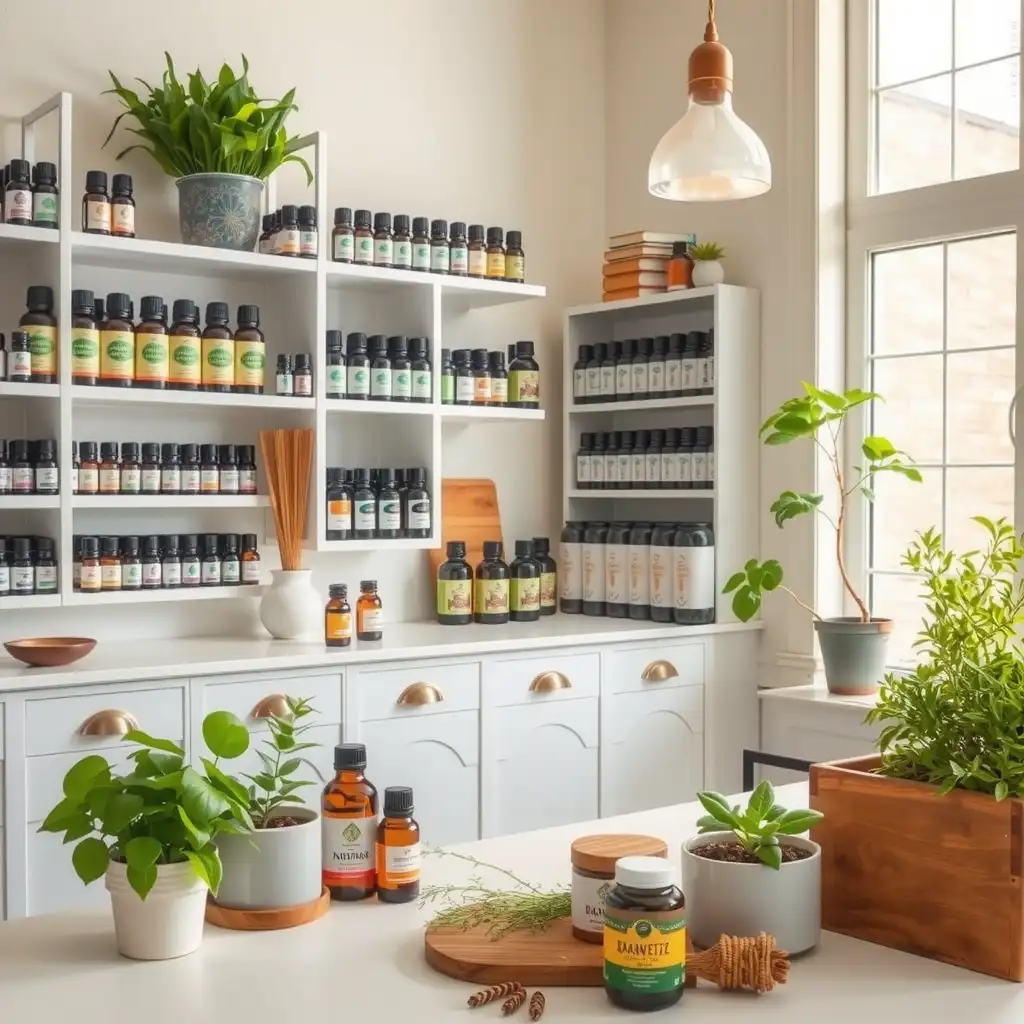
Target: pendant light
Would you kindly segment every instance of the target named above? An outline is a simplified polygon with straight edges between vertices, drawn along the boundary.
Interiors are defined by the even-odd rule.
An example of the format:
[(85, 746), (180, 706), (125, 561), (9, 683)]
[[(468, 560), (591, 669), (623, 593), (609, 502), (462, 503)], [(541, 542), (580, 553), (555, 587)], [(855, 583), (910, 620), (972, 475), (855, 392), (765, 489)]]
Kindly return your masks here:
[(649, 163), (649, 192), (658, 197), (677, 201), (704, 202), (749, 198), (767, 192), (771, 186), (771, 164), (767, 150), (757, 135), (732, 109), (733, 61), (730, 51), (719, 41), (715, 21), (715, 0), (708, 0), (708, 19), (703, 42), (692, 51), (689, 60), (689, 94), (687, 112), (661, 139)]

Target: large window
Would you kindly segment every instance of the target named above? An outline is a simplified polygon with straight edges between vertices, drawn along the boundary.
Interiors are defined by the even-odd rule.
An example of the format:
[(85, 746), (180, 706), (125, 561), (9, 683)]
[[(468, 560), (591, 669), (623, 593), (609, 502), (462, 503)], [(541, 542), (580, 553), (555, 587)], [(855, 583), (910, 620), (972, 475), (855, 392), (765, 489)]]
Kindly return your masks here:
[(1017, 307), (1019, 284), (1018, 234), (1024, 224), (1024, 183), (1019, 154), (1021, 0), (849, 0), (848, 383), (872, 388), (886, 397), (862, 430), (884, 434), (917, 459), (925, 481), (917, 486), (899, 477), (878, 480), (875, 503), (850, 530), (849, 562), (866, 584), (873, 611), (897, 620), (889, 655), (894, 665), (909, 664), (922, 609), (918, 584), (900, 565), (901, 555), (917, 530), (937, 526), (952, 546), (966, 551), (980, 540), (972, 515), (1006, 516), (1024, 528), (1023, 479), (1010, 434), (1011, 409), (1021, 380)]

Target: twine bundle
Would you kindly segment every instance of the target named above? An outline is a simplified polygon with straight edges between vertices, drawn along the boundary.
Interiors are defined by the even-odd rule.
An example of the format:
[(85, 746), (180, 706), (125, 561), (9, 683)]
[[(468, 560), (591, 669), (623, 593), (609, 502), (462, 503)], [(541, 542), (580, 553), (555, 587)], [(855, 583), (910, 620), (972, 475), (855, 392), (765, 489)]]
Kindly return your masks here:
[(703, 952), (689, 953), (687, 959), (687, 969), (701, 979), (717, 983), (721, 989), (750, 989), (760, 993), (770, 991), (778, 984), (787, 983), (790, 960), (788, 953), (774, 948), (775, 942), (773, 937), (762, 932), (756, 937), (720, 936), (718, 942)]
[(282, 568), (286, 570), (301, 569), (302, 541), (305, 529), (314, 439), (314, 432), (310, 429), (259, 431), (259, 439), (269, 490)]

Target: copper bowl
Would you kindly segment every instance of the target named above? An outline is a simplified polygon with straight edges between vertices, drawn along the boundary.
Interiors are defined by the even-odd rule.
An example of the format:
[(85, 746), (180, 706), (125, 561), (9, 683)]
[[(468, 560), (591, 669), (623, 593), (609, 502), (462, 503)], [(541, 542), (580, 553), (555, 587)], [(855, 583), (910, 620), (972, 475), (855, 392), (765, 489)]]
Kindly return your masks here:
[(18, 640), (4, 643), (4, 647), (12, 657), (32, 667), (58, 667), (68, 665), (84, 657), (92, 651), (96, 644), (96, 639), (76, 637), (44, 637)]

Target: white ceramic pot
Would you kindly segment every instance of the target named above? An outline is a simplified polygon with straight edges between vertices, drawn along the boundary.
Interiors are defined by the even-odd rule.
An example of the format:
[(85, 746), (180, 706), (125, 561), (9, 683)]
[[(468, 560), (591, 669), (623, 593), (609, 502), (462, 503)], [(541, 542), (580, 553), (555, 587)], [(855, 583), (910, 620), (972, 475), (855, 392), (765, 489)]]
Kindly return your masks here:
[(274, 638), (284, 640), (315, 639), (323, 633), (321, 628), (324, 601), (313, 586), (311, 580), (312, 570), (279, 570), (271, 570), (272, 583), (262, 598), (260, 606), (260, 618), (263, 625)]
[(301, 820), (301, 824), (279, 828), (261, 829), (250, 835), (221, 834), (215, 839), (223, 865), (223, 877), (215, 899), (219, 905), (239, 909), (276, 909), (306, 904), (318, 898), (322, 891), (321, 854), (321, 825), (319, 813), (309, 808), (290, 806), (278, 810), (273, 816), (288, 815)]
[(723, 934), (737, 936), (755, 936), (763, 931), (775, 937), (778, 948), (794, 953), (806, 951), (818, 944), (820, 932), (820, 847), (808, 838), (783, 837), (782, 844), (813, 851), (811, 857), (784, 863), (778, 871), (764, 865), (725, 862), (701, 857), (694, 852), (703, 844), (735, 838), (730, 831), (698, 835), (684, 843), (682, 849), (682, 873), (688, 932), (695, 945), (708, 948)]
[(720, 261), (712, 260), (708, 261), (695, 261), (692, 275), (693, 287), (705, 287), (724, 283), (725, 277), (724, 269)]
[(202, 942), (207, 892), (207, 886), (195, 874), (189, 862), (159, 865), (157, 881), (143, 901), (130, 886), (126, 876), (126, 864), (110, 861), (104, 881), (111, 898), (118, 951), (125, 957), (141, 960), (165, 960), (184, 956), (194, 952)]

